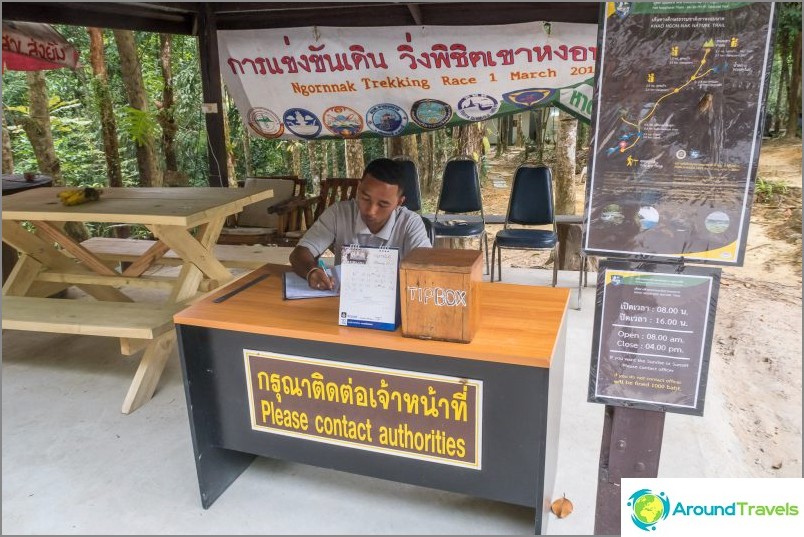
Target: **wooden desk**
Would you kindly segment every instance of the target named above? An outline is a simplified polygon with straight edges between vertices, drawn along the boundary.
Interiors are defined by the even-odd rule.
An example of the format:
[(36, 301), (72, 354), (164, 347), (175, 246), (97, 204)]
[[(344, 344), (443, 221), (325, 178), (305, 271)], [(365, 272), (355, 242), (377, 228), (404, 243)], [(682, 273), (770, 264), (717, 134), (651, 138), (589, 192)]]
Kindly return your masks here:
[[(2, 199), (2, 240), (20, 251), (21, 258), (3, 287), (3, 295), (7, 298), (3, 314), (3, 328), (120, 337), (122, 353), (131, 354), (145, 348), (141, 362), (123, 405), (123, 413), (131, 412), (151, 397), (175, 341), (169, 322), (173, 313), (195, 298), (202, 280), (206, 278), (211, 289), (232, 280), (232, 274), (214, 257), (213, 248), (227, 216), (241, 211), (244, 206), (273, 196), (269, 189), (185, 188), (105, 188), (99, 201), (73, 206), (63, 206), (57, 197), (60, 187), (25, 191)], [(62, 230), (67, 221), (144, 224), (158, 239), (122, 273), (72, 239)], [(145, 277), (144, 272), (171, 249), (184, 261), (178, 278)], [(149, 312), (120, 289), (125, 286), (167, 289), (170, 295), (162, 304), (148, 304), (154, 310)], [(73, 284), (98, 301), (81, 304), (41, 299)], [(22, 221), (29, 221), (36, 228), (33, 234), (23, 227)]]
[[(246, 283), (268, 273), (269, 277), (217, 304), (214, 300), (239, 286), (231, 284), (175, 315), (202, 505), (207, 509), (257, 455), (288, 460), (534, 507), (536, 532), (541, 531), (543, 517), (549, 510), (556, 464), (564, 360), (565, 322), (569, 293), (568, 289), (481, 283), (481, 324), (472, 343), (465, 344), (402, 338), (400, 333), (337, 326), (338, 297), (282, 301), (281, 275), (288, 267), (267, 265), (240, 281)], [(253, 426), (263, 416), (253, 413), (257, 387), (247, 354), (267, 353), (267, 363), (278, 364), (271, 357), (308, 364), (330, 379), (339, 367), (345, 384), (358, 386), (367, 370), (385, 377), (370, 388), (378, 394), (401, 383), (398, 375), (421, 379), (436, 386), (437, 378), (455, 379), (459, 385), (478, 386), (469, 417), (475, 416), (476, 459), (467, 463), (446, 460), (420, 452), (397, 452), (348, 441)], [(452, 430), (448, 413), (438, 416), (405, 415), (393, 413), (393, 396), (389, 407), (315, 401), (309, 423), (331, 411), (337, 418), (371, 414), (376, 426), (388, 417), (392, 425), (418, 426), (425, 431)], [(287, 408), (305, 402), (301, 392), (288, 392), (276, 404)]]

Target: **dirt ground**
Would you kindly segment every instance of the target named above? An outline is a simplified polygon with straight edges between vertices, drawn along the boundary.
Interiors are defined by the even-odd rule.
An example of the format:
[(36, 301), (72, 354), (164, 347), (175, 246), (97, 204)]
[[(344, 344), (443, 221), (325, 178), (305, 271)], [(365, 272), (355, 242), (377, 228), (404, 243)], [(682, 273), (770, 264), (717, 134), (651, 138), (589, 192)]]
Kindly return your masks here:
[[(802, 154), (801, 139), (791, 143), (780, 140), (764, 140), (760, 154), (758, 178), (769, 183), (759, 189), (758, 198), (765, 203), (754, 203), (749, 230), (744, 267), (724, 268), (719, 297), (709, 373), (710, 379), (725, 390), (725, 398), (731, 426), (742, 443), (742, 465), (749, 477), (802, 477), (802, 269), (801, 262)], [(499, 158), (490, 160), (483, 192), (484, 209), (487, 214), (506, 214), (513, 172), (522, 159), (521, 149), (513, 148)], [(548, 262), (546, 254), (507, 251), (502, 266), (529, 267), (543, 266)], [(576, 214), (583, 214), (584, 187), (578, 175)], [(490, 238), (501, 227), (489, 226)]]

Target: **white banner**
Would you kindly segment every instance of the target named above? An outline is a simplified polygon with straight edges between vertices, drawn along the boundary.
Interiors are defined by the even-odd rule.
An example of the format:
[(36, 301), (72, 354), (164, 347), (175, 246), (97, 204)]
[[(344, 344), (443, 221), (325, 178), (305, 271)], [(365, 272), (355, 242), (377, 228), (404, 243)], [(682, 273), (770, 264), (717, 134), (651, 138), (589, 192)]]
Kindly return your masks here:
[[(224, 81), (252, 135), (268, 138), (315, 138), (324, 137), (395, 136), (490, 118), (557, 102), (562, 89), (576, 87), (594, 77), (597, 31), (595, 24), (535, 22), (510, 25), (449, 27), (445, 26), (345, 28), (327, 27), (219, 31), (219, 57)], [(589, 114), (569, 106), (567, 111), (588, 119)]]

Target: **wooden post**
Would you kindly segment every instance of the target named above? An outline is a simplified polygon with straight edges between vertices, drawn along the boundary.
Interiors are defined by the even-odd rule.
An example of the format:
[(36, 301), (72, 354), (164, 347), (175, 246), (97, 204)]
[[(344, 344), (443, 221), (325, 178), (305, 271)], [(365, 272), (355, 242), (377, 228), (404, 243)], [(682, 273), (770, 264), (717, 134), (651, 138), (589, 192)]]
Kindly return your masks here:
[(227, 155), (224, 132), (221, 78), (218, 52), (217, 29), (217, 23), (211, 4), (203, 2), (199, 15), (199, 49), (203, 102), (216, 105), (215, 113), (205, 113), (208, 143), (209, 186), (228, 187)]
[(604, 424), (601, 447), (594, 531), (595, 535), (618, 535), (621, 531), (621, 481), (622, 477), (647, 478), (657, 477), (663, 434), (665, 412), (643, 410), (625, 407), (618, 407), (606, 405), (605, 410)]

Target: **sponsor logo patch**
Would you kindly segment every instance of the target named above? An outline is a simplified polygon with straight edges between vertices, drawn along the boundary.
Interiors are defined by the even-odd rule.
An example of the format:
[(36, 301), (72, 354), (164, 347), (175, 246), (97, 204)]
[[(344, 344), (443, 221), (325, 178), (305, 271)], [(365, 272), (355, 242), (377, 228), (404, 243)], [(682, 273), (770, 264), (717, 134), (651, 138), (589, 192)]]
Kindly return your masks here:
[(255, 133), (265, 138), (271, 139), (279, 137), (284, 133), (284, 126), (277, 115), (269, 109), (261, 107), (256, 107), (249, 110), (248, 115), (248, 124)]
[(540, 89), (532, 88), (508, 93), (503, 95), (503, 99), (507, 102), (521, 108), (530, 108), (548, 101), (553, 97), (556, 92), (556, 89)]
[(300, 108), (291, 108), (286, 111), (283, 116), (284, 123), (288, 131), (299, 137), (308, 139), (317, 137), (322, 129), (322, 123), (314, 114), (307, 110)]
[(498, 100), (488, 95), (476, 93), (465, 96), (458, 102), (456, 110), (457, 115), (462, 118), (471, 121), (477, 121), (484, 120), (492, 116), (499, 110), (500, 104)]
[(335, 106), (326, 110), (323, 115), (323, 120), (325, 127), (334, 134), (346, 138), (356, 137), (363, 130), (363, 121), (360, 115), (352, 109), (344, 106)]
[(366, 114), (366, 125), (373, 131), (382, 135), (389, 136), (395, 136), (402, 132), (408, 123), (408, 117), (404, 110), (398, 106), (390, 103), (383, 103), (371, 107)]
[(452, 109), (449, 104), (438, 100), (428, 99), (423, 99), (415, 102), (411, 108), (411, 119), (419, 126), (426, 129), (436, 129), (446, 124), (452, 118)]

